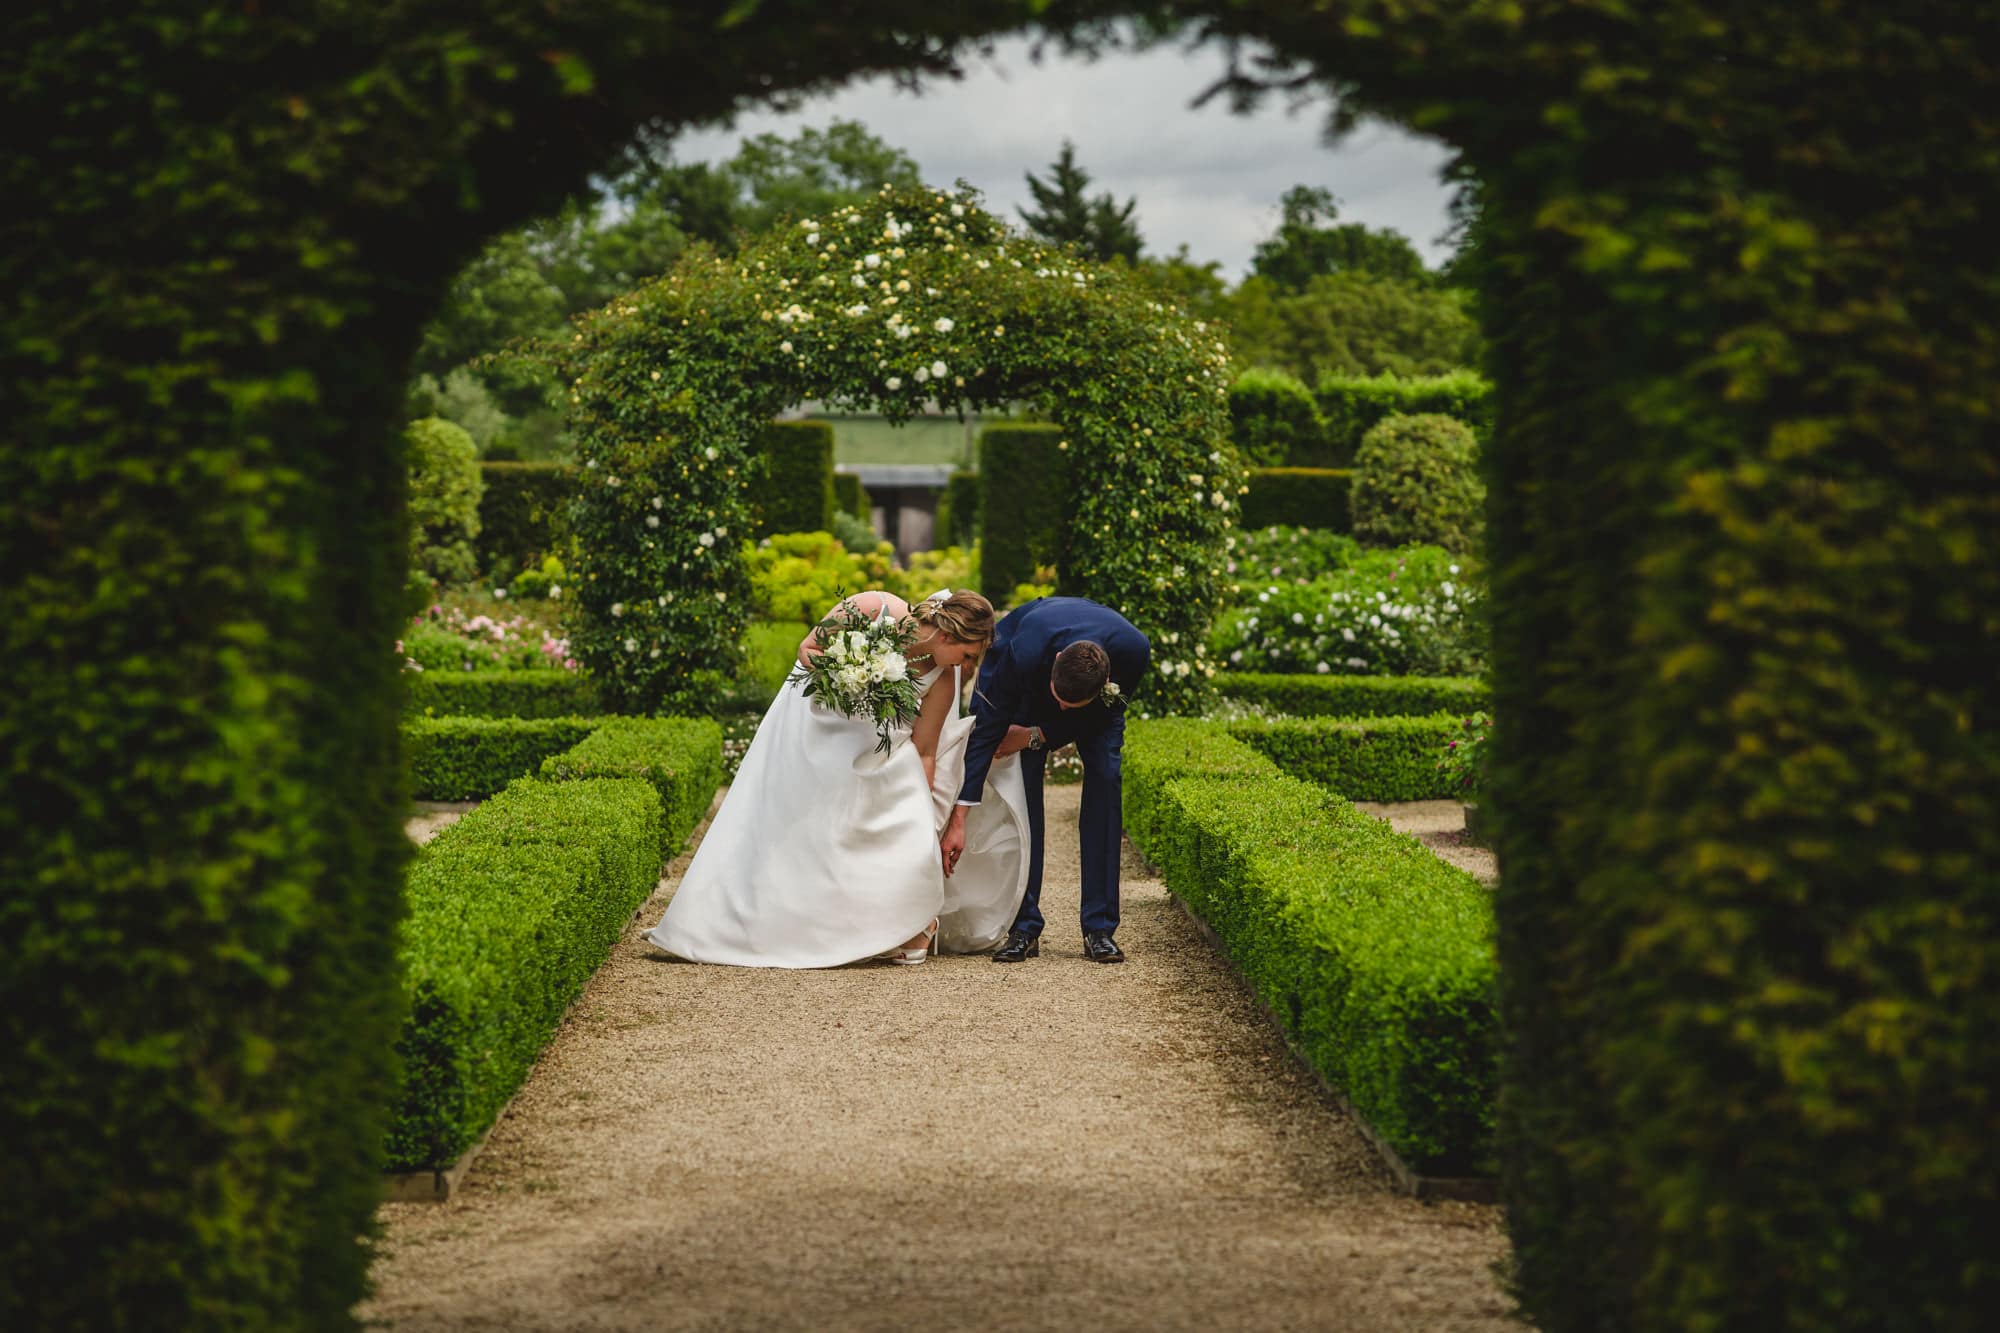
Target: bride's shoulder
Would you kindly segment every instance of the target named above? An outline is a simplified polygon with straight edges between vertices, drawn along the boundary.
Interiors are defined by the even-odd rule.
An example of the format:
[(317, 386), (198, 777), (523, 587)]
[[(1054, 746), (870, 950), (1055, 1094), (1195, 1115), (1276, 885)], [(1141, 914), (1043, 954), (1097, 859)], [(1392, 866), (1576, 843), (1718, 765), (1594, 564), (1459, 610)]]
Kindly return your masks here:
[(899, 619), (909, 614), (909, 605), (901, 598), (884, 590), (869, 590), (849, 595), (843, 601), (843, 605), (851, 607), (864, 614), (872, 616), (886, 612), (889, 617)]

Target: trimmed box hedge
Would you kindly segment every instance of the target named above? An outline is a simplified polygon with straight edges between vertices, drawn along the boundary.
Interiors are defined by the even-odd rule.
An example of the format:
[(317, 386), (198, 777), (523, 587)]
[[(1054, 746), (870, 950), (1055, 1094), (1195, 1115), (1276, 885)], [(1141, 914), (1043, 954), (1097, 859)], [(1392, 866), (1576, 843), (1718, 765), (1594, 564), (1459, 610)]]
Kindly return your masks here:
[(1447, 743), (1460, 737), (1459, 718), (1440, 712), (1427, 716), (1282, 718), (1244, 720), (1227, 724), (1229, 734), (1267, 755), (1283, 772), (1323, 784), (1350, 800), (1385, 802), (1456, 798), (1457, 793), (1449, 776), (1437, 768)]
[(764, 474), (751, 488), (756, 535), (760, 537), (779, 532), (830, 531), (836, 506), (834, 475), (834, 434), (832, 424), (822, 421), (770, 422), (758, 443)]
[(662, 860), (676, 854), (705, 813), (722, 779), (722, 731), (719, 723), (708, 719), (608, 717), (590, 734), (565, 751), (543, 759), (539, 776), (545, 780), (569, 780), (631, 776), (645, 781), (657, 791), (662, 809)]
[(1297, 717), (1329, 716), (1348, 717), (1422, 716), (1439, 713), (1467, 714), (1490, 710), (1490, 692), (1485, 680), (1475, 677), (1360, 676), (1231, 672), (1216, 678), (1221, 695)]
[(397, 1047), (403, 1073), (385, 1146), (391, 1170), (440, 1169), (480, 1139), (525, 1078), (570, 1004), (605, 957), (631, 915), (657, 885), (662, 840), (659, 798), (648, 782), (629, 778), (550, 783), (523, 778), (454, 824), (423, 848), (409, 876), (401, 949), (408, 1008)]
[(939, 547), (954, 546), (969, 548), (980, 538), (980, 485), (978, 472), (961, 468), (951, 474), (940, 498), (937, 511), (935, 545)]
[(479, 569), (504, 582), (544, 554), (561, 554), (569, 539), (568, 503), (576, 487), (577, 470), (573, 465), (541, 462), (481, 461), (480, 466), (483, 489), (479, 506), (480, 529), (474, 547)]
[(597, 713), (603, 707), (594, 680), (579, 672), (539, 669), (494, 669), (465, 672), (437, 670), (406, 674), (405, 712), (424, 715), (532, 718), (549, 718)]
[(1492, 384), (1475, 372), (1462, 370), (1439, 376), (1400, 377), (1393, 375), (1369, 376), (1322, 375), (1313, 392), (1325, 422), (1325, 452), (1317, 458), (1294, 453), (1294, 461), (1342, 468), (1351, 466), (1364, 434), (1387, 416), (1438, 413), (1464, 421), (1482, 441), (1490, 433), (1494, 418)]
[(1007, 606), (1017, 585), (1033, 581), (1038, 566), (1059, 564), (1063, 547), (1063, 526), (1070, 468), (1067, 452), (1057, 447), (1065, 437), (1057, 425), (987, 426), (979, 437), (978, 499), (981, 541), (981, 592), (998, 606)]
[(1487, 1175), (1496, 1170), (1493, 1145), (1499, 1047), (1491, 898), (1471, 876), (1317, 784), (1282, 775), (1249, 778), (1186, 777), (1169, 781), (1152, 803), (1156, 833), (1142, 846), (1176, 896), (1219, 935), (1225, 951), (1306, 1058), (1408, 1166), (1425, 1175)]
[(581, 717), (533, 718), (449, 716), (405, 718), (402, 729), (405, 763), (412, 799), (457, 801), (481, 799), (503, 789), (514, 779), (534, 773), (545, 758), (578, 744), (599, 727), (602, 719)]
[(1351, 529), (1350, 496), (1352, 474), (1350, 470), (1302, 467), (1252, 468), (1247, 477), (1248, 490), (1242, 497), (1242, 527), (1250, 530), (1276, 525), (1316, 528), (1345, 533)]
[(1218, 934), (1226, 951), (1304, 1057), (1412, 1168), (1430, 1175), (1491, 1173), (1498, 1057), (1491, 899), (1474, 879), (1323, 787), (1280, 773), (1271, 758), (1231, 735), (1224, 723), (1162, 718), (1129, 725), (1124, 758), (1124, 825), (1136, 845), (1160, 868), (1173, 895)]
[(871, 521), (872, 502), (859, 476), (851, 473), (835, 472), (832, 479), (836, 507), (865, 522)]

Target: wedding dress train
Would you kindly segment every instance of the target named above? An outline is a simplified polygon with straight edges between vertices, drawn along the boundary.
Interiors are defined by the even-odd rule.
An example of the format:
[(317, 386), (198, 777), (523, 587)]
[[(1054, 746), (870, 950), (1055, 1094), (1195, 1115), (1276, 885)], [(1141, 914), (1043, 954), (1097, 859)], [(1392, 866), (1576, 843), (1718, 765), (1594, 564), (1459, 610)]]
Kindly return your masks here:
[[(942, 875), (938, 838), (963, 779), (963, 757), (974, 719), (951, 714), (940, 735), (934, 781), (926, 792), (922, 763), (905, 729), (887, 756), (879, 754), (873, 721), (842, 717), (788, 685), (779, 689), (662, 920), (641, 938), (690, 961), (759, 967), (822, 968), (870, 959), (914, 937), (937, 916), (941, 951), (976, 952), (996, 946), (1011, 925), (1026, 885), (1028, 840), (1025, 789), (1014, 757), (995, 762), (983, 802), (967, 818), (967, 847), (950, 879)], [(935, 667), (918, 682), (925, 691), (938, 685), (942, 670)], [(961, 685), (954, 667), (951, 688)]]

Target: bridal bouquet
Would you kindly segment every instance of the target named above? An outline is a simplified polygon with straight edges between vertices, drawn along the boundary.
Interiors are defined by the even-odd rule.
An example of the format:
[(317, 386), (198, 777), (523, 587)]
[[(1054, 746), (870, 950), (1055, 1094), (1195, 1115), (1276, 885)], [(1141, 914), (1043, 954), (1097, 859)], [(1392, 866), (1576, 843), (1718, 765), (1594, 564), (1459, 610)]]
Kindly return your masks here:
[(838, 611), (814, 627), (814, 642), (821, 651), (812, 658), (811, 668), (794, 667), (786, 684), (802, 686), (802, 694), (848, 717), (869, 717), (875, 721), (879, 738), (878, 753), (890, 753), (893, 729), (910, 724), (919, 713), (920, 701), (916, 683), (908, 678), (908, 662), (903, 651), (915, 637), (915, 624), (908, 620), (878, 620), (842, 603)]

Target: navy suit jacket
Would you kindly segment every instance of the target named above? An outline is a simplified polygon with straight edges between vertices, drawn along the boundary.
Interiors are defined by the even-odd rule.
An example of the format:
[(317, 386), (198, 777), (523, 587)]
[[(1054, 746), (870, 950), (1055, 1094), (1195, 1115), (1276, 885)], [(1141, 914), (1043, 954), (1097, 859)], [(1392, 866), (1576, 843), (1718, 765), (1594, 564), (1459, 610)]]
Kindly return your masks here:
[(1150, 663), (1150, 641), (1117, 611), (1080, 597), (1048, 597), (1030, 601), (1010, 611), (997, 623), (994, 640), (977, 676), (973, 709), (977, 718), (967, 748), (960, 803), (979, 803), (995, 750), (1012, 725), (1040, 726), (1050, 748), (1104, 730), (1123, 717), (1124, 709), (1093, 702), (1081, 708), (1061, 709), (1049, 689), (1054, 658), (1066, 647), (1080, 641), (1096, 642), (1108, 652), (1111, 677), (1128, 699)]

